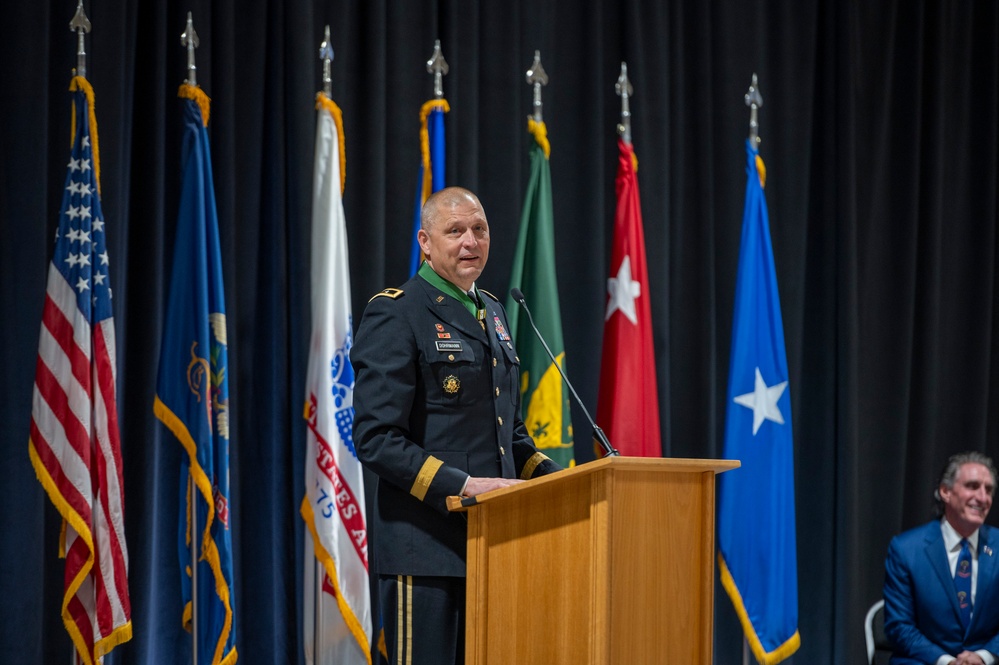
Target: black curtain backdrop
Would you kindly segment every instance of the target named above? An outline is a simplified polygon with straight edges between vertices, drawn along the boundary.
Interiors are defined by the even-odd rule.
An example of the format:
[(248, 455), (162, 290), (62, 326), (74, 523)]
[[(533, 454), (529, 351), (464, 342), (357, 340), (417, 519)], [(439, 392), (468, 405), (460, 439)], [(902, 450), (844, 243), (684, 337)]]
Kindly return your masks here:
[[(531, 89), (523, 78), (537, 48), (551, 80), (543, 99), (550, 140), (563, 319), (569, 374), (594, 413), (613, 215), (619, 102), (613, 87), (624, 59), (635, 90), (631, 105), (645, 223), (665, 456), (720, 458), (736, 266), (745, 180), (743, 142), (749, 127), (743, 96), (755, 71), (766, 102), (759, 113), (771, 224), (785, 326), (794, 424), (801, 647), (792, 664), (852, 664), (863, 660), (862, 618), (880, 593), (887, 542), (893, 534), (931, 518), (931, 486), (946, 455), (966, 448), (999, 455), (999, 192), (999, 4), (991, 0), (771, 0), (473, 1), (167, 0), (89, 0), (88, 77), (95, 89), (118, 346), (118, 384), (134, 636), (108, 662), (189, 663), (189, 636), (180, 629), (176, 544), (178, 444), (166, 437), (151, 411), (177, 209), (180, 104), (175, 95), (187, 62), (179, 37), (190, 9), (199, 35), (198, 81), (213, 100), (210, 124), (228, 309), (232, 421), (231, 497), (236, 575), (236, 631), (241, 663), (303, 663), (301, 600), (304, 424), (301, 420), (309, 323), (309, 216), (319, 44), (329, 22), (334, 46), (333, 96), (344, 111), (347, 163), (345, 192), (355, 324), (371, 294), (405, 280), (418, 155), (417, 109), (433, 92), (425, 64), (438, 37), (448, 61), (447, 180), (478, 192), (492, 224), (492, 253), (481, 285), (505, 294), (526, 180)], [(4, 485), (0, 522), (0, 651), (10, 663), (68, 663), (71, 645), (59, 618), (64, 564), (56, 556), (60, 520), (35, 478), (26, 453), (32, 386), (47, 268), (69, 154), (70, 80), (77, 40), (67, 28), (74, 0), (5, 2), (1, 52), (0, 161), (0, 463)], [(741, 634), (728, 598), (716, 589), (715, 663), (741, 663)], [(574, 409), (578, 461), (591, 460), (590, 429)]]

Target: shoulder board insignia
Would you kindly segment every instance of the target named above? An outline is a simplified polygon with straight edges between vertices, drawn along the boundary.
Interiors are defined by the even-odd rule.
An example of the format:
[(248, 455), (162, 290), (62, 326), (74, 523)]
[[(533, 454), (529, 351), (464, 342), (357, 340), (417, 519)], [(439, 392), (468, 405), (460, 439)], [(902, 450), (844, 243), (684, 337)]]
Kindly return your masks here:
[(381, 296), (388, 297), (392, 299), (397, 299), (403, 295), (404, 291), (398, 288), (387, 288), (382, 291), (374, 295), (369, 301), (370, 302), (376, 298)]
[(499, 302), (499, 298), (498, 298), (493, 294), (481, 288), (477, 290), (481, 291), (480, 292), (485, 294), (494, 300), (498, 302)]

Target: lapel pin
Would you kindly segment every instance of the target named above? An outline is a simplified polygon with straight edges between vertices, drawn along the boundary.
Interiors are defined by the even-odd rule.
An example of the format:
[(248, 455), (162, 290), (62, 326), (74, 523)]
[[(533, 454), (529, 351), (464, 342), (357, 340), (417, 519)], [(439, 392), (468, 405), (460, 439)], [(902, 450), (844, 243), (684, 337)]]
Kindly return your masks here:
[(991, 547), (990, 547), (986, 545), (982, 547), (985, 554), (991, 557), (993, 555), (993, 551)]

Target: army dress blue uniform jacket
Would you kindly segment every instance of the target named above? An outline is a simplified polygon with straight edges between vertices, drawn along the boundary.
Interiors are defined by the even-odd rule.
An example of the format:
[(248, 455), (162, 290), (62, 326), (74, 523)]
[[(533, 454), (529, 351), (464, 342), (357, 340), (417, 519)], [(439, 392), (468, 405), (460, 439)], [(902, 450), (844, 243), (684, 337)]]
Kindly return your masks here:
[(999, 649), (999, 533), (987, 525), (980, 526), (978, 540), (978, 575), (972, 619), (966, 630), (962, 625), (956, 595), (940, 524), (938, 520), (899, 534), (890, 543), (887, 557), (884, 589), (885, 611), (885, 634), (893, 645), (894, 654), (890, 661), (894, 665), (925, 663), (935, 663), (944, 653), (955, 655), (965, 650), (972, 651), (984, 649), (996, 655)]
[(530, 478), (557, 471), (560, 467), (537, 450), (522, 421), (519, 385), (519, 360), (509, 335), (505, 312), (495, 297), (480, 290), (485, 309), (484, 328), (462, 303), (417, 275), (399, 289), (387, 289), (373, 298), (366, 307), (350, 357), (355, 373), (354, 410), (354, 442), (359, 461), (378, 476), (374, 521), (375, 569), (379, 575), (465, 576), (466, 516), (447, 512), (446, 497), (460, 494), (468, 477)]

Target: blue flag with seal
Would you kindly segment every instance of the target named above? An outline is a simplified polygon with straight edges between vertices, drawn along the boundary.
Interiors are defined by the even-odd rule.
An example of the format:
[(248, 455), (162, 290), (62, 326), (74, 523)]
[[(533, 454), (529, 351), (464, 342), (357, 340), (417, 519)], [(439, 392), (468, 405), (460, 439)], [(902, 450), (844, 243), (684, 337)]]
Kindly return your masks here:
[[(229, 476), (229, 400), (227, 376), (227, 341), (221, 257), (208, 135), (209, 99), (201, 89), (184, 83), (178, 95), (184, 99), (184, 131), (181, 160), (182, 176), (179, 213), (159, 366), (154, 411), (185, 450), (179, 476), (179, 550), (184, 628), (196, 631), (197, 662), (227, 665), (236, 662), (232, 552)], [(196, 584), (192, 583), (192, 537), (197, 555)], [(192, 587), (198, 594), (192, 606)], [(195, 497), (192, 522), (191, 495)]]
[(420, 120), (421, 163), (419, 171), (417, 192), (415, 199), (414, 225), (412, 232), (412, 244), (410, 268), (410, 276), (416, 275), (423, 260), (423, 256), (417, 236), (421, 226), (421, 215), (422, 207), (431, 194), (445, 188), (445, 137), (444, 114), (450, 110), (446, 99), (431, 99), (421, 107)]
[(724, 457), (741, 460), (741, 467), (719, 476), (719, 564), (721, 581), (740, 619), (746, 639), (758, 663), (773, 665), (791, 656), (799, 648), (793, 448), (789, 379), (783, 328), (765, 196), (765, 168), (751, 141), (747, 141), (747, 183), (736, 288), (726, 414)]

